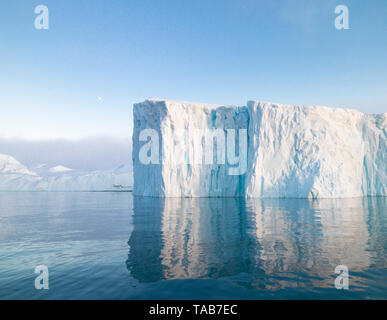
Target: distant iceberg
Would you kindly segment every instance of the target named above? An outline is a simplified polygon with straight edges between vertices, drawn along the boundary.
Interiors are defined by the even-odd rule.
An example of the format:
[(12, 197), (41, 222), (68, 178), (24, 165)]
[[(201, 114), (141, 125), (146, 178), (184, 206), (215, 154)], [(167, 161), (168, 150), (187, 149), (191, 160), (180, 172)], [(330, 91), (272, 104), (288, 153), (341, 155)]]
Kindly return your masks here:
[(115, 169), (109, 170), (86, 172), (79, 171), (60, 165), (54, 167), (50, 167), (44, 164), (40, 164), (31, 170), (9, 155), (0, 154), (0, 191), (120, 191), (131, 190), (133, 185), (132, 170), (128, 165), (122, 165)]
[(52, 173), (59, 173), (71, 171), (73, 170), (71, 169), (61, 165), (60, 165), (53, 167), (48, 170)]
[[(166, 197), (248, 197), (267, 198), (271, 197), (292, 198), (336, 198), (387, 195), (387, 113), (374, 115), (366, 114), (354, 110), (314, 106), (308, 107), (249, 101), (246, 106), (224, 106), (199, 103), (179, 102), (161, 99), (150, 99), (134, 105), (133, 159), (134, 179), (134, 194), (141, 196)], [(214, 145), (213, 156), (219, 160), (209, 164), (206, 159), (209, 139)], [(225, 143), (225, 151), (218, 147)], [(150, 153), (157, 151), (157, 158)], [(247, 168), (243, 169), (243, 158)], [(229, 169), (236, 169), (236, 174)]]

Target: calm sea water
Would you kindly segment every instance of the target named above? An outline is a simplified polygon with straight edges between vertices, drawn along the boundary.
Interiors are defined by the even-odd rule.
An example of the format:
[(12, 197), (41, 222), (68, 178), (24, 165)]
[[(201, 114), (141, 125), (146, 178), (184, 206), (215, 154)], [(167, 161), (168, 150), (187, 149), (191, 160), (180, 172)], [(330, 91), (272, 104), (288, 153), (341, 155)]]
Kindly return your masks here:
[[(386, 197), (311, 201), (291, 199), (249, 200), (225, 198), (207, 199), (158, 199), (133, 197), (131, 193), (50, 193), (2, 192), (0, 196), (0, 299), (355, 299), (387, 299), (387, 202)], [(35, 277), (34, 268), (39, 265), (46, 265), (49, 270), (49, 290), (36, 290), (34, 284)], [(349, 290), (337, 290), (333, 284), (337, 275), (334, 271), (339, 264), (349, 267)]]

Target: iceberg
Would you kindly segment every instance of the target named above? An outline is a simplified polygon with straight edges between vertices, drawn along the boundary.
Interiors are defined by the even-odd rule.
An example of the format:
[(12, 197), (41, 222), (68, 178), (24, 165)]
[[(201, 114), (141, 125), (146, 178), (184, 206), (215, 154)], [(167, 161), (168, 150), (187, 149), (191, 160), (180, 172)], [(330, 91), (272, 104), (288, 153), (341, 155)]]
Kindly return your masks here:
[(133, 183), (132, 171), (130, 166), (126, 165), (122, 165), (112, 170), (104, 170), (88, 172), (79, 171), (60, 165), (53, 167), (49, 167), (44, 164), (39, 165), (32, 171), (11, 156), (0, 154), (0, 191), (127, 191), (131, 191)]
[(61, 165), (60, 165), (53, 167), (48, 170), (52, 173), (60, 173), (65, 172), (72, 171), (72, 169), (65, 167)]
[(370, 115), (355, 110), (317, 106), (295, 106), (249, 100), (245, 106), (226, 106), (210, 104), (172, 101), (163, 99), (150, 99), (133, 105), (133, 149), (134, 195), (158, 197), (236, 197), (259, 198), (339, 198), (387, 195), (387, 169), (386, 165), (387, 139), (387, 113)]
[(31, 176), (35, 176), (37, 174), (27, 169), (27, 167), (22, 164), (14, 158), (8, 155), (2, 154), (0, 154), (0, 173), (3, 174), (23, 174)]

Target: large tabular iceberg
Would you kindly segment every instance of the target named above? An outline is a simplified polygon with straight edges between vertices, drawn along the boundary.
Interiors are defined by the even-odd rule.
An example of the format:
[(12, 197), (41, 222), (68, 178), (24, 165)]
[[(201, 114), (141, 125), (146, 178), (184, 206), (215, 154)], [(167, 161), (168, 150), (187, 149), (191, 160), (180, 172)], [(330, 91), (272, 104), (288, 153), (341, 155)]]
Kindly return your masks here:
[(150, 99), (134, 105), (133, 159), (134, 169), (134, 194), (142, 196), (169, 197), (270, 197), (323, 198), (373, 196), (387, 196), (387, 138), (387, 113), (375, 115), (366, 114), (353, 110), (317, 106), (307, 107), (249, 101), (246, 106), (226, 106), (172, 101), (159, 99)]

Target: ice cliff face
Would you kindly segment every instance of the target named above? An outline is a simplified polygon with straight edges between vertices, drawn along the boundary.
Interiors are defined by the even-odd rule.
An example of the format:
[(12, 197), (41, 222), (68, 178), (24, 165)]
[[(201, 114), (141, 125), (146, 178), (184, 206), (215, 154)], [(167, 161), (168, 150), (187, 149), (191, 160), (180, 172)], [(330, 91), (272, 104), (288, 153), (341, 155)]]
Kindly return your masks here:
[[(227, 107), (205, 104), (179, 103), (168, 101), (149, 100), (141, 104), (135, 104), (134, 109), (133, 157), (134, 165), (134, 177), (136, 194), (147, 196), (186, 196), (190, 197), (223, 196), (237, 196), (243, 195), (244, 185), (244, 176), (229, 175), (228, 166), (220, 164), (205, 164), (203, 145), (207, 129), (217, 128), (223, 130), (230, 128), (245, 128), (248, 121), (247, 108)], [(160, 159), (159, 163), (143, 164), (139, 157), (143, 144), (141, 134), (150, 128), (154, 130), (160, 138), (159, 143)]]
[(373, 196), (387, 196), (387, 169), (386, 165), (387, 139), (387, 114), (369, 115), (353, 110), (314, 106), (310, 107), (284, 105), (249, 101), (245, 107), (225, 106), (152, 99), (134, 105), (133, 161), (134, 167), (134, 194), (143, 196), (170, 197), (271, 197), (322, 198)]

